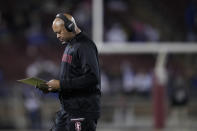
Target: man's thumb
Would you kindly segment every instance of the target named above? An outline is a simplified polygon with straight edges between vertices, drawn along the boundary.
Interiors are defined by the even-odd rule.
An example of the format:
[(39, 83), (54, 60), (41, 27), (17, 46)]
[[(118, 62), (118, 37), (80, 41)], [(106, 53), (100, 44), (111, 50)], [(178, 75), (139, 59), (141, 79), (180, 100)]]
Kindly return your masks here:
[(52, 88), (48, 88), (48, 91), (52, 91)]

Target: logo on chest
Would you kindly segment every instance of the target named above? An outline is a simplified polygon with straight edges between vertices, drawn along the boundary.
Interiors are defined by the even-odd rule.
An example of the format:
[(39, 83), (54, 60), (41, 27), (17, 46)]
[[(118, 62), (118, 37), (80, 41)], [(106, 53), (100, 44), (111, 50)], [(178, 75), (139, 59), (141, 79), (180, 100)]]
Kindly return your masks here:
[(81, 122), (76, 122), (75, 125), (75, 130), (77, 131), (81, 131)]
[(72, 56), (67, 54), (64, 54), (62, 58), (62, 62), (65, 62), (71, 64), (72, 60)]

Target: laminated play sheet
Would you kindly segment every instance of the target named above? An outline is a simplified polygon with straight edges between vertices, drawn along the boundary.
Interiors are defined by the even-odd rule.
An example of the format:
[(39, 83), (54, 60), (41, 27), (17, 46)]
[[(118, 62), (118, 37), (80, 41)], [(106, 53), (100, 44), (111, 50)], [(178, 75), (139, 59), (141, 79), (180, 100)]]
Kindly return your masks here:
[(31, 77), (29, 78), (22, 79), (20, 80), (16, 80), (19, 82), (30, 85), (34, 86), (45, 85), (46, 85), (47, 80), (46, 82), (45, 80), (35, 77)]

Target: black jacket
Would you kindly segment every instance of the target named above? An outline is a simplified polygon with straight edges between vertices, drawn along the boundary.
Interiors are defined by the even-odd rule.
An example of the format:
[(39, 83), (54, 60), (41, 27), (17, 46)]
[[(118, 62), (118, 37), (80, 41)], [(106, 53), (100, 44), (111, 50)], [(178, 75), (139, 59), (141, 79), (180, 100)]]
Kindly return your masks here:
[(59, 98), (63, 108), (65, 111), (77, 117), (79, 117), (98, 118), (100, 114), (100, 97), (101, 93), (100, 84), (100, 73), (98, 56), (98, 52), (96, 46), (93, 41), (92, 41), (85, 35), (81, 32), (81, 33), (77, 34), (66, 46), (62, 59), (60, 74), (60, 87)]

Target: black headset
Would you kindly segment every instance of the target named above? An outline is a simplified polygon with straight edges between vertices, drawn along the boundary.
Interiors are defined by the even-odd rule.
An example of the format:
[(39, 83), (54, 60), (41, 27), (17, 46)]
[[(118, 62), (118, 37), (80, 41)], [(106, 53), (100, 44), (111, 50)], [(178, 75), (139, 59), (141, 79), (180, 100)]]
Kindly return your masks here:
[(68, 32), (75, 32), (75, 27), (74, 23), (67, 18), (63, 13), (60, 13), (56, 15), (56, 18), (59, 18), (63, 20), (64, 21), (64, 25)]

